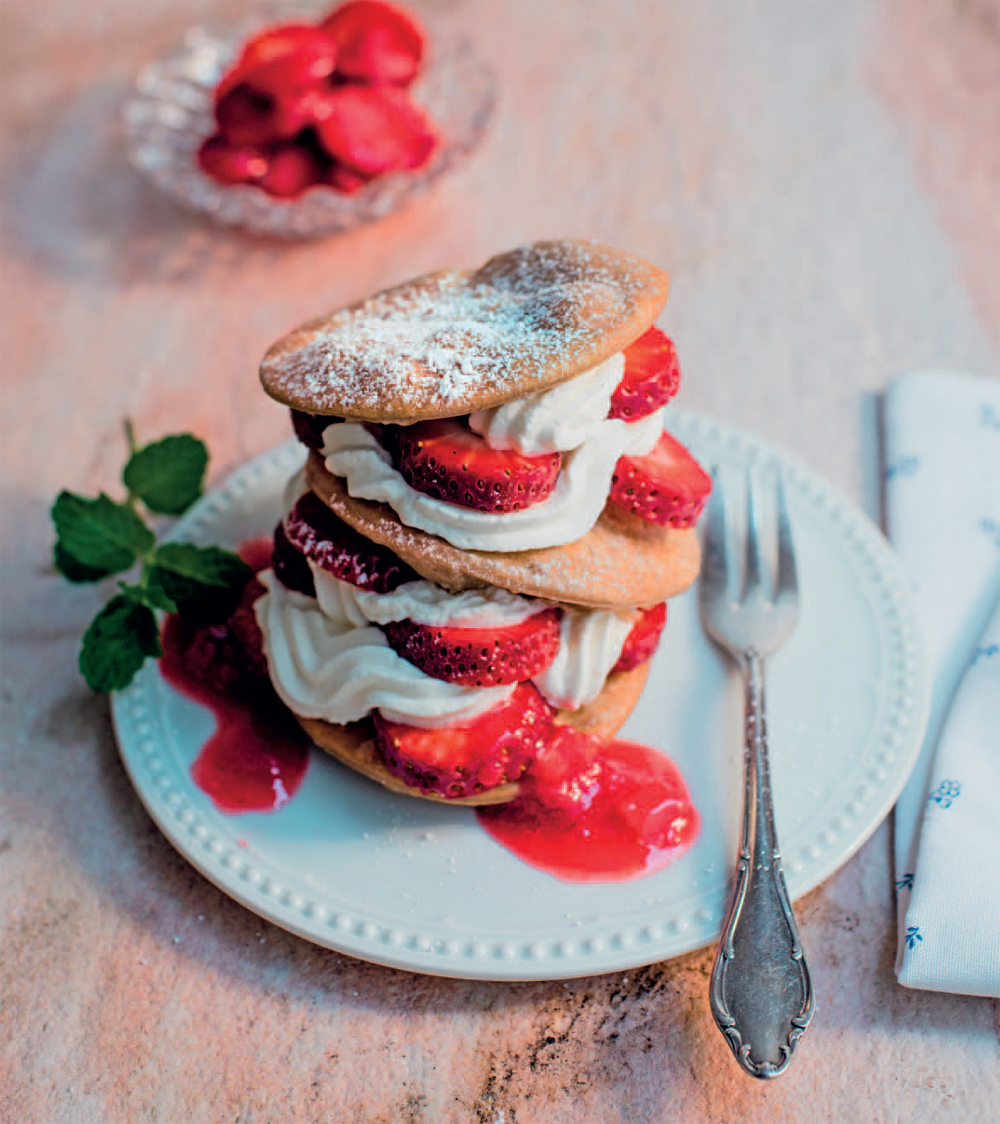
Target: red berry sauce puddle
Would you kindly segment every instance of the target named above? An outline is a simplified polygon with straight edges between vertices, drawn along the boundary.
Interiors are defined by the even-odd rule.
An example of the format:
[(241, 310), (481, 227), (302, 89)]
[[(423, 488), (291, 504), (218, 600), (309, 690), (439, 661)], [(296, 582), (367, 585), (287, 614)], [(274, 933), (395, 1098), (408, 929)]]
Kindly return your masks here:
[[(691, 847), (698, 834), (700, 821), (679, 771), (670, 759), (646, 745), (618, 739), (604, 740), (583, 737), (568, 730), (554, 741), (520, 782), (520, 794), (509, 803), (478, 808), (478, 821), (493, 839), (532, 866), (568, 883), (627, 881), (663, 869)], [(578, 760), (582, 748), (590, 760)]]
[[(183, 695), (213, 711), (217, 725), (191, 767), (191, 778), (221, 812), (229, 813), (276, 811), (296, 794), (305, 776), (309, 760), (309, 740), (268, 684), (259, 676), (249, 677), (240, 663), (241, 649), (231, 624), (194, 630), (175, 615), (166, 619), (162, 634), (163, 655), (158, 664), (165, 680)], [(271, 543), (270, 539), (250, 541), (241, 548), (240, 555), (257, 571), (270, 563)], [(235, 617), (250, 611), (251, 597), (246, 596)], [(247, 587), (253, 597), (261, 590), (255, 581)]]
[[(655, 749), (629, 741), (596, 739), (559, 726), (556, 733), (520, 781), (520, 793), (511, 803), (477, 808), (477, 820), (492, 839), (526, 863), (561, 880), (575, 883), (625, 881), (663, 869), (692, 846), (701, 822), (676, 765)], [(225, 813), (276, 811), (292, 798), (302, 783), (308, 766), (310, 741), (255, 666), (247, 672), (245, 647), (241, 653), (239, 617), (249, 611), (261, 588), (252, 581), (239, 610), (226, 625), (195, 629), (176, 617), (167, 617), (162, 636), (161, 674), (174, 689), (214, 712), (216, 727), (190, 768), (193, 781)], [(256, 540), (240, 548), (244, 559), (257, 570), (270, 564), (271, 540)], [(262, 659), (259, 650), (251, 653), (251, 664)]]

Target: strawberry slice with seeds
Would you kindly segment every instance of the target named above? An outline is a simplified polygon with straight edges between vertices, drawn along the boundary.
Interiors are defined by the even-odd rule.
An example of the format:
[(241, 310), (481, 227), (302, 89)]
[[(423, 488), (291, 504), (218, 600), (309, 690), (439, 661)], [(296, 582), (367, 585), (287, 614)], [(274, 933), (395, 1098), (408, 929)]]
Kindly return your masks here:
[(548, 666), (554, 660), (560, 645), (560, 609), (552, 608), (541, 611), (516, 624), (491, 628), (438, 627), (406, 620), (387, 624), (382, 628), (393, 650), (432, 677), (465, 686), (485, 687), (511, 684), (528, 680)]
[(419, 23), (408, 13), (381, 0), (352, 0), (336, 9), (318, 25), (335, 43), (337, 48), (337, 75), (351, 80), (374, 84), (408, 84), (417, 74), (424, 52), (424, 32)]
[(627, 636), (618, 661), (611, 672), (627, 671), (651, 659), (657, 647), (666, 621), (667, 606), (665, 601), (648, 609), (640, 610), (640, 615)]
[(359, 588), (379, 593), (386, 593), (409, 581), (419, 580), (419, 576), (387, 548), (368, 540), (341, 520), (313, 493), (306, 493), (296, 503), (283, 524), (289, 543), (321, 568)]
[(369, 177), (391, 171), (416, 169), (426, 162), (438, 143), (437, 133), (425, 113), (412, 101), (404, 90), (390, 86), (366, 86), (346, 85), (334, 89), (324, 97), (316, 111), (316, 130), (325, 149), (334, 160), (363, 177)]
[(282, 524), (278, 523), (274, 531), (271, 564), (275, 575), (285, 587), (312, 597), (316, 596), (315, 582), (305, 555), (290, 542)]
[(610, 502), (647, 521), (682, 529), (692, 527), (704, 507), (711, 490), (711, 478), (682, 444), (665, 432), (652, 451), (644, 456), (622, 456), (616, 465), (608, 498)]
[(624, 350), (625, 367), (622, 379), (611, 398), (609, 417), (632, 421), (645, 417), (666, 404), (676, 393), (679, 386), (681, 375), (673, 342), (659, 328), (651, 327)]
[(373, 717), (377, 745), (388, 771), (424, 793), (432, 792), (447, 798), (465, 797), (519, 779), (546, 741), (552, 728), (553, 711), (531, 684), (523, 683), (516, 687), (508, 699), (466, 723), (440, 728), (423, 728), (389, 721), (376, 711)]
[(528, 457), (509, 449), (493, 449), (480, 436), (455, 418), (434, 420), (396, 428), (386, 435), (385, 442), (401, 475), (415, 490), (452, 504), (493, 513), (508, 513), (534, 505), (547, 498), (555, 486), (562, 465), (559, 452)]

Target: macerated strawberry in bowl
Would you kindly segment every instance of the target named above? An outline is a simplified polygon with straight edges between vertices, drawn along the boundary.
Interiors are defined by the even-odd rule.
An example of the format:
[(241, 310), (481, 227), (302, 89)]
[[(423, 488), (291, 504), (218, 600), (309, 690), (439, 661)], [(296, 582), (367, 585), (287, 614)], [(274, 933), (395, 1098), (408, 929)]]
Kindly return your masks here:
[(225, 224), (288, 237), (311, 237), (374, 221), (423, 192), (476, 146), (492, 113), (495, 78), (466, 43), (445, 26), (428, 28), (403, 6), (381, 0), (347, 0), (312, 20), (300, 18), (230, 34), (192, 28), (182, 49), (146, 67), (125, 110), (131, 162), (177, 200)]
[(435, 125), (406, 89), (419, 75), (425, 47), (425, 33), (415, 16), (383, 0), (346, 0), (315, 25), (297, 23), (272, 26), (251, 37), (215, 90), (214, 109), (217, 131), (202, 144), (197, 157), (203, 170), (224, 185), (253, 184), (277, 198), (296, 198), (309, 187), (322, 186), (350, 194), (375, 177), (394, 171), (415, 171), (428, 160), (440, 141)]

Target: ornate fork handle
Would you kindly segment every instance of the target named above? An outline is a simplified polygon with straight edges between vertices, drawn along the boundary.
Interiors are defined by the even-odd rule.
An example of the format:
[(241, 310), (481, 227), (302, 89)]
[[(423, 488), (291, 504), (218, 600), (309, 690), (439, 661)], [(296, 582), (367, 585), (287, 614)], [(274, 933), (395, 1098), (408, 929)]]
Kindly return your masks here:
[(744, 799), (740, 850), (729, 909), (711, 973), (710, 1004), (716, 1021), (742, 1068), (757, 1078), (773, 1078), (784, 1071), (813, 1014), (814, 1002), (811, 980), (783, 876), (774, 823), (768, 756), (764, 700), (764, 661), (755, 648), (742, 652), (745, 700)]

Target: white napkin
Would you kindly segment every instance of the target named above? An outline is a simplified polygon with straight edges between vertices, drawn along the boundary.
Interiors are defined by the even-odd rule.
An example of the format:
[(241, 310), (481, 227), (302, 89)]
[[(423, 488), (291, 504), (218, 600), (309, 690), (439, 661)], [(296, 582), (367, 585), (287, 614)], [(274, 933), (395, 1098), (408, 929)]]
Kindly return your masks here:
[(946, 371), (923, 371), (899, 376), (890, 383), (884, 400), (885, 503), (888, 534), (912, 582), (922, 614), (932, 683), (930, 718), (918, 762), (895, 808), (895, 856), (899, 940), (896, 967), (898, 981), (905, 986), (973, 995), (1000, 996), (1000, 595), (1000, 381)]

